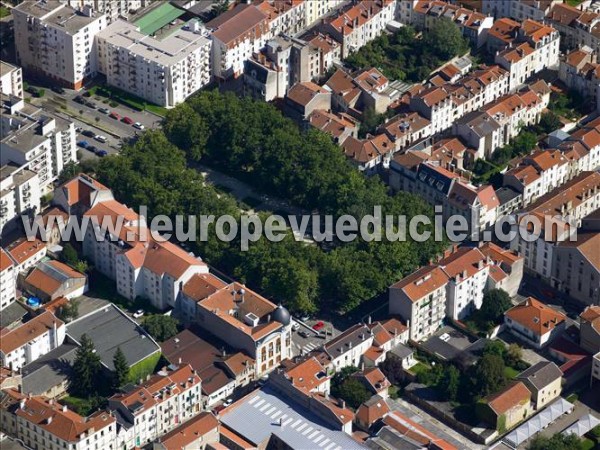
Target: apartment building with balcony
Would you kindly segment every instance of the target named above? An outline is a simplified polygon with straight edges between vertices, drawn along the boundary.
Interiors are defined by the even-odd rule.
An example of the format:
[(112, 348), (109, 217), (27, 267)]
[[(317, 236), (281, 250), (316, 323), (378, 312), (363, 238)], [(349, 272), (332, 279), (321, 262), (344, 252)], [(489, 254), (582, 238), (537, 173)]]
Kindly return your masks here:
[(394, 20), (396, 9), (396, 2), (393, 0), (365, 0), (360, 2), (354, 2), (347, 7), (335, 14), (331, 19), (327, 19), (320, 29), (325, 33), (329, 34), (342, 45), (342, 57), (345, 58), (379, 36), (385, 31), (388, 24)]
[(345, 0), (310, 0), (304, 2), (306, 3), (305, 10), (306, 18), (305, 20), (306, 26), (310, 26), (316, 22), (322, 17), (326, 15), (335, 9), (345, 4)]
[(175, 32), (171, 29), (161, 34), (161, 29), (153, 31), (152, 35), (148, 35), (141, 26), (118, 19), (96, 36), (98, 55), (98, 71), (106, 76), (107, 83), (155, 104), (169, 108), (175, 106), (206, 85), (212, 80), (210, 61), (211, 51), (211, 42), (203, 25), (196, 18), (180, 26)]
[(86, 6), (91, 6), (93, 10), (106, 15), (108, 24), (109, 24), (121, 18), (127, 19), (142, 8), (150, 4), (151, 0), (77, 0), (66, 0), (67, 3), (72, 7), (76, 9), (81, 9)]
[[(0, 121), (0, 165), (12, 164), (18, 166), (21, 173), (26, 170), (36, 173), (39, 181), (39, 193), (43, 195), (53, 189), (52, 184), (68, 163), (77, 161), (75, 127), (73, 123), (21, 101), (17, 104), (4, 108)], [(31, 199), (35, 192), (31, 191)]]
[(577, 92), (584, 97), (594, 99), (599, 110), (600, 108), (600, 64), (597, 63), (597, 55), (588, 47), (582, 47), (571, 52), (561, 57), (559, 69), (559, 78), (568, 88)]
[(481, 0), (481, 11), (486, 14), (492, 15), (496, 18), (509, 17), (518, 20), (532, 19), (538, 21), (542, 21), (554, 6), (561, 3), (561, 0)]
[(4, 249), (0, 247), (0, 311), (1, 311), (11, 304), (16, 298), (16, 290), (17, 272), (15, 268), (15, 263)]
[(573, 49), (584, 46), (591, 48), (597, 54), (600, 50), (600, 13), (589, 9), (582, 9), (574, 7), (564, 2), (560, 2), (555, 4), (546, 16), (547, 21), (556, 29), (561, 33), (561, 40), (566, 48)]
[(155, 374), (140, 383), (112, 396), (108, 400), (108, 408), (116, 417), (119, 428), (117, 440), (119, 447), (113, 447), (129, 449), (138, 448), (156, 440), (170, 431), (201, 413), (201, 387), (202, 381), (190, 365), (186, 364), (181, 366), (173, 365), (164, 367)]
[(38, 212), (40, 211), (40, 200), (39, 179), (38, 174), (27, 169), (23, 166), (20, 167), (14, 164), (10, 163), (0, 168), (0, 232), (5, 229), (13, 229), (19, 225), (19, 217), (23, 214)]
[(306, 18), (307, 16), (306, 9), (308, 1), (288, 0), (263, 0), (259, 3), (256, 3), (257, 8), (264, 13), (267, 17), (272, 35), (275, 36), (282, 34), (289, 36), (294, 36), (307, 27)]
[(21, 68), (0, 60), (0, 93), (10, 96), (14, 96), (19, 98), (23, 98), (23, 83), (22, 70)]
[(12, 10), (14, 21), (15, 38), (17, 61), (26, 73), (43, 76), (63, 86), (77, 90), (81, 88), (85, 81), (95, 76), (98, 69), (94, 36), (108, 25), (106, 15), (95, 13), (92, 7), (86, 6), (79, 10), (54, 0), (24, 1)]
[(45, 312), (24, 323), (13, 329), (3, 329), (0, 335), (1, 339), (0, 346), (0, 362), (3, 367), (8, 367), (15, 371), (55, 349), (64, 342), (66, 331), (65, 324), (50, 312)]

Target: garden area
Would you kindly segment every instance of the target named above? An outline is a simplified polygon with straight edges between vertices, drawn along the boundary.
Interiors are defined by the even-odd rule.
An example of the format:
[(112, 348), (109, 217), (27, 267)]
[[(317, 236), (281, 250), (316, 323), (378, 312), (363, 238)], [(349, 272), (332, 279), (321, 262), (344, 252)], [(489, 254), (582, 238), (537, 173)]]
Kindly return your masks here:
[(363, 46), (360, 50), (347, 57), (345, 62), (355, 69), (364, 69), (376, 67), (387, 77), (392, 80), (400, 80), (414, 82), (419, 82), (425, 79), (436, 69), (453, 58), (465, 54), (469, 49), (468, 41), (464, 39), (457, 25), (447, 18), (441, 18), (436, 20), (430, 30), (420, 36), (411, 26), (404, 26), (394, 34), (384, 34)]
[[(112, 107), (115, 107), (119, 103), (139, 111), (148, 111), (164, 118), (168, 110), (161, 106), (150, 103), (143, 99), (134, 95), (121, 90), (115, 87), (106, 85), (95, 85), (88, 90), (89, 96), (97, 97), (100, 100), (108, 104)], [(104, 97), (104, 101), (100, 99)]]

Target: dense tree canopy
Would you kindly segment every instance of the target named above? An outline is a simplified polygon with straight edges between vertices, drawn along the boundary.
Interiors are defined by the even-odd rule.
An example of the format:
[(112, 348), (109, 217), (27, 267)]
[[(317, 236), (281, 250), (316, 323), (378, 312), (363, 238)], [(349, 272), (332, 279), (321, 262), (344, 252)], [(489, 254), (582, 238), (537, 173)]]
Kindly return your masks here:
[(128, 381), (129, 373), (129, 366), (127, 362), (126, 358), (123, 352), (119, 346), (115, 353), (113, 359), (114, 369), (114, 387), (117, 388), (124, 385)]
[(95, 351), (94, 345), (91, 339), (85, 334), (81, 336), (80, 346), (76, 352), (76, 356), (73, 365), (72, 375), (69, 388), (72, 393), (81, 397), (88, 398), (94, 395), (98, 391), (95, 387), (98, 382), (101, 371), (101, 361), (100, 357)]
[(176, 335), (178, 331), (177, 325), (178, 323), (176, 319), (170, 316), (158, 314), (146, 316), (142, 322), (142, 326), (156, 341), (161, 342), (165, 341)]
[(578, 450), (583, 448), (581, 439), (576, 434), (566, 434), (558, 433), (551, 437), (547, 437), (542, 435), (536, 435), (527, 447), (527, 450)]
[(484, 294), (482, 305), (480, 309), (480, 313), (484, 319), (495, 323), (512, 305), (510, 297), (507, 292), (501, 289), (491, 289)]
[(473, 370), (473, 393), (479, 396), (484, 397), (490, 394), (497, 392), (505, 386), (507, 382), (504, 360), (501, 356), (487, 352), (483, 357), (479, 359)]

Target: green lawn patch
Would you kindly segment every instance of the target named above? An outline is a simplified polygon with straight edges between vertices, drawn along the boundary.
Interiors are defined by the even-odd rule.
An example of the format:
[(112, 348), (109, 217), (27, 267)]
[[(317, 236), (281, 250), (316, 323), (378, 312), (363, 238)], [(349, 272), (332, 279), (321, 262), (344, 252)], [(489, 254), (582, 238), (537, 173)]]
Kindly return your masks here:
[(145, 110), (160, 116), (164, 117), (168, 110), (164, 107), (150, 103), (141, 98), (129, 93), (112, 86), (105, 85), (101, 86), (93, 86), (90, 90), (91, 95), (97, 95), (111, 99), (111, 106), (114, 107), (112, 102), (118, 102), (131, 108), (138, 111), (143, 111)]
[(419, 373), (426, 372), (430, 370), (431, 370), (431, 366), (422, 362), (419, 362), (408, 370), (417, 376)]
[(514, 379), (520, 372), (517, 370), (509, 366), (506, 366), (504, 370), (504, 372), (507, 378), (512, 379)]
[(4, 6), (0, 6), (0, 18), (3, 18), (8, 16), (11, 14), (9, 9), (8, 8)]
[(597, 447), (594, 446), (596, 446), (595, 442), (590, 439), (586, 438), (583, 438), (581, 442), (580, 449), (583, 450), (592, 450)]
[(566, 3), (571, 6), (575, 7), (582, 3), (585, 0), (566, 0)]

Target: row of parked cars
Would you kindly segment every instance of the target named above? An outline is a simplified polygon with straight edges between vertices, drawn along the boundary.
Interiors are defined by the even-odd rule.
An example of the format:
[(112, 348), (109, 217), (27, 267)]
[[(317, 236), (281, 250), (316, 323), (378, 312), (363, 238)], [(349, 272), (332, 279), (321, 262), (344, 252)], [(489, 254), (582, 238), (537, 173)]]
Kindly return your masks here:
[(100, 157), (102, 157), (107, 156), (108, 152), (106, 150), (98, 148), (94, 145), (90, 145), (87, 141), (83, 140), (78, 142), (78, 146), (87, 150), (95, 154)]
[(137, 129), (142, 130), (145, 128), (144, 125), (139, 122), (135, 122), (134, 120), (129, 117), (125, 116), (122, 117), (117, 113), (113, 111), (111, 113), (110, 109), (103, 107), (98, 107), (93, 101), (89, 100), (82, 96), (76, 96), (74, 99), (75, 102), (86, 106), (108, 116), (113, 119), (124, 123), (132, 126)]

